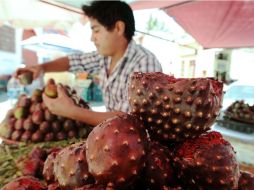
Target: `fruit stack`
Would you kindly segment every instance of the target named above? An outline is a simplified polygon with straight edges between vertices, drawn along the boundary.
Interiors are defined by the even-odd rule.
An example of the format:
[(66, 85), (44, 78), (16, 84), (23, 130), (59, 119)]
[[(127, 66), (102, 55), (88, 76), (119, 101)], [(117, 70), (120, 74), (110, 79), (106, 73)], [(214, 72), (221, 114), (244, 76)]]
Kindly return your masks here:
[[(114, 190), (128, 189), (176, 190), (254, 190), (254, 177), (251, 173), (240, 172), (234, 149), (218, 132), (210, 131), (211, 126), (219, 113), (222, 99), (222, 83), (209, 78), (191, 79), (179, 79), (160, 73), (133, 73), (129, 89), (129, 98), (131, 113), (119, 115), (104, 121), (93, 129), (85, 141), (74, 144), (48, 156), (44, 165), (43, 174), (48, 186), (37, 185), (38, 190), (46, 189), (51, 190), (87, 190), (91, 189)], [(6, 185), (2, 190), (9, 190), (15, 186), (24, 187), (24, 180), (27, 185), (33, 187), (37, 180), (23, 177), (15, 180)]]
[(251, 106), (243, 101), (244, 100), (239, 100), (241, 101), (236, 101), (231, 104), (224, 113), (227, 118), (238, 121), (245, 123), (252, 124), (253, 126), (254, 122), (254, 105)]
[[(42, 97), (43, 92), (51, 98), (55, 98), (57, 95), (56, 85), (54, 80), (50, 79), (47, 84), (43, 90), (37, 89), (34, 91), (31, 97), (25, 96), (27, 95), (22, 95), (19, 97), (15, 107), (11, 110), (9, 112), (6, 117), (4, 126), (1, 126), (1, 135), (4, 137), (13, 141), (32, 142), (54, 141), (63, 140), (74, 137), (79, 138), (83, 138), (87, 136), (90, 130), (90, 126), (83, 123), (59, 116), (52, 114), (48, 109), (43, 102)], [(72, 90), (69, 86), (65, 85), (64, 88), (68, 96), (70, 96), (73, 100), (78, 106), (83, 107), (89, 109), (88, 104), (77, 96), (75, 90)]]

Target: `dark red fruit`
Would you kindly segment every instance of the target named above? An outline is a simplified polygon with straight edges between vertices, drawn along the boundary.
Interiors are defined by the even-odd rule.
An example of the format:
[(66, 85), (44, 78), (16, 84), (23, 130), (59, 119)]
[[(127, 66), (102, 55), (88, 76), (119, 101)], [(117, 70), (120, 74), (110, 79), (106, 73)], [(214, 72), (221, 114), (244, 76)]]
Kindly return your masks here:
[(222, 135), (217, 132), (209, 132), (198, 137), (194, 139), (187, 140), (181, 145), (177, 148), (173, 163), (176, 170), (178, 174), (179, 179), (183, 185), (191, 189), (221, 190), (228, 189), (237, 189), (238, 185), (239, 173), (239, 167), (234, 150), (230, 143), (223, 139)]
[(60, 129), (62, 128), (60, 122), (58, 121), (54, 121), (53, 123), (52, 121), (51, 128), (54, 133), (57, 133), (62, 130)]
[(35, 111), (34, 113), (33, 111), (32, 118), (33, 123), (34, 123), (38, 125), (42, 123), (44, 119), (44, 115), (43, 111)]
[(41, 133), (38, 129), (36, 132), (32, 134), (32, 139), (31, 137), (32, 142), (41, 142), (42, 141), (44, 136), (43, 137), (42, 131)]
[(151, 137), (161, 142), (164, 141), (182, 141), (188, 138), (193, 138), (198, 136), (206, 131), (208, 131), (218, 115), (221, 105), (222, 94), (223, 94), (222, 90), (223, 84), (215, 80), (208, 78), (190, 78), (192, 79), (182, 78), (178, 79), (159, 72), (155, 73), (137, 73), (137, 72), (132, 75), (129, 87), (129, 101), (132, 113), (135, 114), (143, 120), (147, 129), (149, 130)]
[(69, 119), (68, 119), (64, 122), (63, 127), (66, 132), (67, 132), (71, 130), (74, 130), (75, 126), (75, 125), (74, 121), (73, 121)]
[(254, 190), (254, 174), (249, 173), (244, 171), (241, 171), (240, 178), (238, 184), (238, 190)]
[(53, 141), (55, 137), (54, 133), (52, 132), (48, 132), (50, 133), (45, 134), (45, 141)]
[(150, 142), (150, 147), (148, 152), (147, 154), (147, 158), (145, 172), (145, 176), (147, 188), (156, 189), (162, 189), (167, 186), (172, 186), (175, 182), (173, 169), (171, 165), (172, 161), (171, 160), (171, 154), (168, 148), (164, 146), (163, 146), (156, 142), (152, 142), (151, 144)]
[(23, 132), (19, 130), (14, 130), (16, 131), (13, 131), (11, 135), (11, 139), (15, 141), (19, 141), (21, 137)]
[(10, 182), (4, 186), (1, 190), (47, 190), (47, 186), (46, 186), (43, 184), (37, 179), (33, 177), (29, 176), (22, 176), (22, 177), (15, 179)]
[(65, 132), (61, 131), (56, 134), (56, 139), (59, 140), (66, 140), (67, 138), (67, 136)]
[(86, 146), (85, 142), (80, 142), (82, 143), (77, 143), (63, 149), (56, 155), (54, 162), (54, 175), (56, 179), (60, 186), (68, 189), (72, 189), (83, 186), (84, 185), (89, 184), (94, 182), (93, 178), (89, 172), (88, 171), (88, 167), (86, 157)]
[(147, 134), (142, 123), (139, 119), (131, 115), (126, 114), (121, 116), (117, 116), (107, 120), (95, 127), (89, 135), (87, 139), (87, 151), (86, 151), (88, 166), (89, 164), (89, 171), (95, 178), (98, 183), (106, 184), (111, 183), (117, 186), (125, 185), (131, 183), (131, 181), (136, 179), (138, 175), (143, 168), (145, 164), (145, 156), (147, 149), (148, 141)]
[(31, 139), (32, 134), (31, 131), (26, 131), (22, 134), (21, 139), (21, 141), (26, 142), (30, 141)]
[(49, 122), (45, 121), (44, 121), (39, 125), (39, 129), (43, 134), (44, 132), (44, 134), (49, 132), (50, 131), (50, 127), (51, 127)]
[(36, 127), (32, 120), (32, 118), (30, 116), (24, 121), (23, 126), (24, 130), (30, 131), (33, 132), (34, 131)]

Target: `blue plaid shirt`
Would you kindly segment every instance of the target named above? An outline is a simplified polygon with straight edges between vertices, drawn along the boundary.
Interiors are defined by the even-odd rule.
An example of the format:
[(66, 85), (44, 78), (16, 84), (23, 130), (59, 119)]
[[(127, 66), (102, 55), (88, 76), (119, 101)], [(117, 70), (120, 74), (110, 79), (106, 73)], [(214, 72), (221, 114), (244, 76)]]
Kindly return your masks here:
[(128, 86), (129, 80), (130, 75), (134, 72), (162, 72), (161, 66), (154, 54), (149, 51), (143, 47), (137, 44), (132, 40), (129, 44), (126, 51), (124, 55), (118, 62), (112, 72), (109, 76), (107, 75), (110, 62), (110, 57), (105, 57), (100, 55), (96, 52), (76, 54), (69, 55), (70, 67), (70, 72), (81, 72), (85, 71), (91, 74), (98, 74), (100, 81), (100, 86), (102, 90), (103, 94), (104, 102), (108, 111), (118, 111), (129, 112), (128, 93)]

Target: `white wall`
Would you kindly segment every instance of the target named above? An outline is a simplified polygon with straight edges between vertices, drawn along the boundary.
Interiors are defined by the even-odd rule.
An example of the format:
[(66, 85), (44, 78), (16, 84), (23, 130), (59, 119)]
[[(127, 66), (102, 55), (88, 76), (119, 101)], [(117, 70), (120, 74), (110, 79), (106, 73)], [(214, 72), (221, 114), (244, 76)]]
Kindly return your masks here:
[(21, 66), (22, 60), (22, 54), (20, 42), (21, 42), (23, 30), (21, 29), (15, 29), (15, 39), (16, 45), (15, 49), (16, 49), (15, 53), (10, 53), (5, 51), (1, 51), (0, 49), (0, 74), (12, 74), (16, 69), (16, 68)]

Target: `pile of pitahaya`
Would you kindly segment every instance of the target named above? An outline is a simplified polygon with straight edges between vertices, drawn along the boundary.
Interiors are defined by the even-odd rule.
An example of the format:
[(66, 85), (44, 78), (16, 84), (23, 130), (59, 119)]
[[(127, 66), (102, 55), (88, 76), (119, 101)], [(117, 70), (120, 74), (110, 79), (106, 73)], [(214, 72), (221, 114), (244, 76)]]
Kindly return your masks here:
[[(36, 89), (30, 97), (24, 94), (19, 96), (17, 103), (13, 109), (9, 111), (7, 115), (5, 120), (6, 124), (4, 125), (5, 129), (0, 130), (1, 136), (14, 141), (31, 142), (55, 141), (68, 139), (76, 137), (77, 138), (86, 138), (91, 130), (89, 125), (67, 118), (62, 117), (51, 113), (44, 103), (42, 99), (42, 94), (44, 93), (49, 96), (53, 98), (57, 96), (56, 85), (54, 80), (49, 80), (44, 90)], [(67, 95), (73, 100), (76, 105), (84, 108), (89, 109), (89, 105), (82, 99), (77, 96), (76, 91), (65, 85), (63, 87)]]
[(89, 135), (86, 142), (75, 144), (49, 156), (45, 164), (43, 173), (48, 185), (48, 190), (146, 190), (240, 190), (253, 190), (253, 175), (244, 172), (240, 174), (239, 167), (233, 147), (217, 132), (209, 131), (219, 112), (222, 100), (222, 83), (209, 78), (185, 79), (179, 79), (160, 73), (134, 73), (129, 87), (129, 98), (132, 114), (122, 114), (109, 119), (96, 126)]

